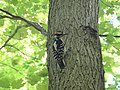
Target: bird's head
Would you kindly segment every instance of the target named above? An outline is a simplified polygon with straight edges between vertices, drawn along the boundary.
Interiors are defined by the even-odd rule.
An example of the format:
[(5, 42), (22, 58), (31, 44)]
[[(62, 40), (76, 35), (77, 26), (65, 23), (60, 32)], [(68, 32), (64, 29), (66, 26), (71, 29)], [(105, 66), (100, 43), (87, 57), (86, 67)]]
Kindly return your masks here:
[(58, 31), (54, 33), (53, 36), (59, 38), (60, 38), (65, 35), (66, 35), (68, 34), (63, 34), (63, 32), (62, 31)]

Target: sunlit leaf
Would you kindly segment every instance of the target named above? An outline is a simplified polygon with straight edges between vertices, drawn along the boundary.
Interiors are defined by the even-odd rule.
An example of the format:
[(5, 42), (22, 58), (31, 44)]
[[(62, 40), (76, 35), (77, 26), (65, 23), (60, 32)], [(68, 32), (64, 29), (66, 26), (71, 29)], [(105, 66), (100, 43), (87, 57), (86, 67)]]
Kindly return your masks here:
[(24, 85), (22, 82), (24, 81), (21, 79), (17, 79), (19, 80), (14, 80), (11, 84), (12, 88), (14, 89), (18, 89)]
[(117, 49), (119, 50), (120, 48), (120, 43), (114, 43), (113, 46)]
[(4, 25), (4, 20), (0, 19), (0, 27)]
[(5, 77), (1, 78), (0, 79), (0, 87), (7, 88), (11, 87), (10, 86), (9, 78)]

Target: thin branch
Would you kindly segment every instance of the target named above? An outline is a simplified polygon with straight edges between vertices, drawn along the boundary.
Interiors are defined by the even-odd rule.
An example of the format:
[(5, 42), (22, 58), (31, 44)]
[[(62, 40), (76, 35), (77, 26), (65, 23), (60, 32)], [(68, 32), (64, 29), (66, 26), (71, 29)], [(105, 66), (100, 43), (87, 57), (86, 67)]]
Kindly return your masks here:
[(28, 20), (26, 20), (26, 19), (19, 16), (16, 16), (10, 13), (9, 12), (2, 9), (0, 9), (0, 11), (1, 11), (11, 16), (12, 17), (6, 16), (0, 16), (0, 18), (7, 18), (16, 20), (20, 20), (23, 21), (32, 26), (36, 29), (42, 33), (40, 34), (44, 34), (42, 35), (47, 36), (47, 33), (45, 29), (40, 25), (38, 23), (32, 22)]
[[(98, 35), (101, 37), (106, 37), (110, 35), (100, 35), (102, 34)], [(112, 37), (119, 38), (120, 38), (120, 36), (114, 36)]]
[(0, 64), (7, 66), (13, 69), (18, 72), (22, 75), (24, 74), (17, 69), (7, 64), (3, 63), (0, 62)]
[(13, 45), (8, 44), (5, 46), (9, 46), (15, 49), (21, 53), (22, 54), (26, 56), (26, 57), (30, 57), (36, 59), (40, 60), (38, 59), (40, 58), (33, 57), (29, 55), (27, 55), (27, 54), (23, 52), (18, 48)]
[(19, 29), (18, 25), (17, 27), (13, 34), (10, 36), (9, 37), (5, 42), (0, 48), (1, 49), (6, 46), (6, 44), (10, 41), (11, 37), (12, 39), (13, 37), (17, 32)]
[(23, 52), (19, 49), (13, 45), (8, 44), (5, 46), (9, 46), (15, 49), (21, 53), (26, 56), (29, 56)]
[[(84, 28), (88, 28), (94, 32), (99, 32), (93, 28), (89, 26), (83, 26)], [(105, 35), (99, 34), (100, 37), (106, 37), (110, 35)], [(113, 36), (115, 35), (111, 35), (116, 38), (120, 38), (120, 36), (115, 36), (117, 35)]]
[(19, 29), (23, 27), (28, 27), (30, 25), (25, 25), (21, 26), (17, 26), (17, 27), (13, 34), (10, 36), (9, 37), (5, 42), (0, 48), (1, 49), (6, 46), (8, 42), (12, 39)]

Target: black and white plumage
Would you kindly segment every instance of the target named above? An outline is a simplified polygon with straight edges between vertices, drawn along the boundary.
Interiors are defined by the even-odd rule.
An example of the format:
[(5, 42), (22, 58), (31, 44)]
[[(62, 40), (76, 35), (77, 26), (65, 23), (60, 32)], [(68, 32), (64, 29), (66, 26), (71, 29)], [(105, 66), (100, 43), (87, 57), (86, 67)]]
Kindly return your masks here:
[(64, 60), (64, 44), (62, 40), (61, 41), (61, 37), (65, 34), (61, 34), (63, 33), (59, 31), (60, 32), (55, 33), (54, 35), (55, 39), (53, 43), (53, 55), (58, 64), (60, 68), (60, 69), (64, 69), (65, 65)]

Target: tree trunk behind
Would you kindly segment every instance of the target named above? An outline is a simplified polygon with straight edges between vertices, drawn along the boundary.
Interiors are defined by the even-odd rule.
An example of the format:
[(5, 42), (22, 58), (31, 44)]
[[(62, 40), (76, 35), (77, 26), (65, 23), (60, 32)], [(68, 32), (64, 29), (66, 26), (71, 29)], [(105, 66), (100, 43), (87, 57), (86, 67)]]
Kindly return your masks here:
[[(97, 29), (98, 23), (98, 16), (99, 0), (50, 0), (49, 18), (48, 25), (48, 31), (49, 33), (47, 47), (48, 59), (48, 63), (49, 83), (49, 90), (105, 90), (104, 85), (104, 77), (102, 61), (101, 49), (99, 37)], [(52, 34), (56, 31), (64, 31), (62, 32), (69, 34), (62, 38), (65, 44), (65, 51), (64, 55), (65, 65), (65, 69), (61, 70), (60, 69), (56, 62), (57, 61), (53, 58), (52, 47), (53, 38)]]

